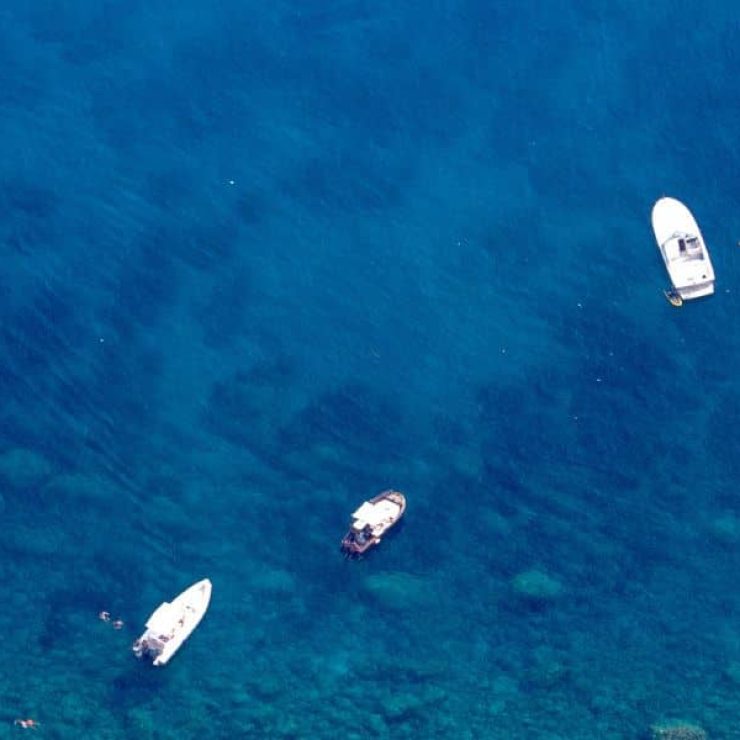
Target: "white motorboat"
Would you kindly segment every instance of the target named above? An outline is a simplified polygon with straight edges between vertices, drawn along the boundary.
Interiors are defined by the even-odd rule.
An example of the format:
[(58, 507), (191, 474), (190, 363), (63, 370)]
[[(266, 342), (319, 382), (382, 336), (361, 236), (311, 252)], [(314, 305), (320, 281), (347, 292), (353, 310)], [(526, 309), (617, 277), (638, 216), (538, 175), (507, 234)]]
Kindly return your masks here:
[(406, 500), (404, 494), (394, 490), (387, 490), (365, 502), (352, 514), (353, 520), (349, 530), (342, 540), (341, 549), (347, 556), (352, 557), (361, 555), (371, 548), (379, 544), (384, 534), (397, 524), (404, 515), (406, 508)]
[(681, 300), (688, 300), (713, 294), (715, 276), (709, 253), (697, 223), (689, 209), (682, 203), (674, 198), (664, 197), (655, 202), (652, 212), (652, 224), (656, 240), (672, 283), (673, 289), (668, 296), (675, 299), (674, 305), (680, 305)]
[(146, 623), (146, 631), (134, 642), (133, 651), (138, 658), (152, 657), (154, 666), (166, 665), (198, 625), (207, 611), (211, 599), (212, 585), (210, 579), (204, 579), (187, 588), (171, 602), (163, 602), (152, 614)]

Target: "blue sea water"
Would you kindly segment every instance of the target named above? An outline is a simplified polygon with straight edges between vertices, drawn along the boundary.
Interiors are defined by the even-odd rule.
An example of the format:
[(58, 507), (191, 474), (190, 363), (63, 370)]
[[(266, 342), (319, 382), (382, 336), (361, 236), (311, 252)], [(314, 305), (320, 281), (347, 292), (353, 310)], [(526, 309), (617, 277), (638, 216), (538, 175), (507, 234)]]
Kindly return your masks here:
[[(0, 620), (0, 737), (24, 732), (12, 720), (32, 716), (46, 738), (417, 738), (608, 739), (649, 737), (651, 724), (681, 720), (701, 727), (713, 738), (740, 738), (740, 378), (740, 251), (737, 8), (732, 2), (534, 1), (230, 0), (211, 2), (42, 0), (4, 5), (0, 14), (0, 244), (3, 270), (0, 300), (0, 569), (4, 589)], [(666, 193), (687, 202), (702, 227), (718, 274), (716, 296), (674, 311), (660, 295), (668, 281), (649, 226), (652, 203)], [(129, 648), (155, 606), (204, 576), (214, 581), (212, 608), (194, 636), (165, 670), (135, 662)], [(351, 513), (361, 501), (390, 486), (405, 491), (410, 505), (402, 527), (365, 560), (346, 563), (337, 550)], [(119, 631), (97, 618), (102, 609), (125, 622)]]

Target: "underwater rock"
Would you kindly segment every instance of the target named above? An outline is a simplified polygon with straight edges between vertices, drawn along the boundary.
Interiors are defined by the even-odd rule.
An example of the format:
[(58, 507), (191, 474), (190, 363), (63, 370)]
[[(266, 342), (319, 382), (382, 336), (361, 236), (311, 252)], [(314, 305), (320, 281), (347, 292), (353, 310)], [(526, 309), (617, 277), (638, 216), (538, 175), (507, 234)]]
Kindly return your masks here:
[(737, 686), (740, 686), (740, 661), (733, 661), (726, 666), (723, 672), (724, 677)]
[(408, 691), (397, 691), (385, 697), (382, 702), (382, 715), (388, 725), (408, 720), (416, 716), (422, 716), (433, 706), (437, 711), (447, 699), (447, 693), (438, 687), (431, 685), (421, 685), (416, 687), (415, 694)]
[(478, 516), (478, 521), (482, 526), (484, 531), (487, 536), (493, 536), (503, 538), (509, 537), (513, 528), (511, 523), (508, 519), (498, 512), (490, 509), (484, 509)]
[(556, 579), (537, 569), (532, 569), (520, 573), (512, 579), (512, 584), (515, 594), (520, 598), (532, 605), (543, 605), (558, 599), (562, 592), (562, 584)]
[(460, 475), (467, 477), (473, 481), (477, 481), (481, 480), (484, 473), (484, 463), (480, 451), (474, 448), (458, 448), (450, 451), (450, 464), (453, 470)]
[(740, 518), (731, 513), (727, 513), (714, 518), (709, 524), (709, 529), (715, 539), (726, 545), (733, 545), (740, 542)]
[(488, 713), (490, 716), (503, 715), (512, 702), (516, 700), (519, 690), (518, 683), (506, 675), (499, 675), (492, 679), (488, 687), (487, 696), (491, 698), (488, 707)]
[(246, 681), (245, 686), (250, 696), (265, 702), (274, 702), (289, 689), (279, 675), (268, 673), (259, 673), (254, 675), (250, 675)]
[(10, 487), (21, 490), (35, 487), (45, 481), (52, 474), (52, 465), (40, 454), (24, 448), (14, 448), (0, 455), (0, 479)]
[(397, 572), (372, 574), (363, 580), (363, 588), (368, 591), (371, 597), (379, 601), (385, 606), (396, 609), (402, 609), (427, 605), (432, 603), (435, 597), (434, 589), (425, 581), (413, 575)]
[(651, 740), (708, 740), (708, 734), (700, 727), (690, 723), (679, 721), (673, 722), (663, 722), (654, 724), (650, 726), (650, 736)]

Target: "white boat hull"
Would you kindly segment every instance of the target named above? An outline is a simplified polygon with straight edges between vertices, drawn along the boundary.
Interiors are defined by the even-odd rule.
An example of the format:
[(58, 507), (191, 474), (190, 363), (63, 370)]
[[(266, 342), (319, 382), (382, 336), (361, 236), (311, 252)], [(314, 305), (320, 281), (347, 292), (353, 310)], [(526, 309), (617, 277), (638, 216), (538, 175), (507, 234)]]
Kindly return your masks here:
[(208, 578), (194, 584), (179, 595), (171, 602), (163, 602), (152, 614), (146, 624), (147, 629), (134, 644), (134, 653), (139, 657), (152, 657), (153, 666), (162, 666), (168, 663), (200, 623), (210, 604), (212, 585)]
[(674, 290), (684, 301), (714, 294), (715, 276), (709, 253), (698, 225), (689, 209), (682, 203), (674, 198), (664, 197), (655, 202), (652, 212), (652, 225), (656, 240), (670, 278)]

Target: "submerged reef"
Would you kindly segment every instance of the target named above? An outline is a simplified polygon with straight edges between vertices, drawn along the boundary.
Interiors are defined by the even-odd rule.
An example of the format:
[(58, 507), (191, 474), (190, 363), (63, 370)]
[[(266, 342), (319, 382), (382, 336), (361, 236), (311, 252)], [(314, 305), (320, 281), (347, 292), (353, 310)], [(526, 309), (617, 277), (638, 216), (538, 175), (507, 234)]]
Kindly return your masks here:
[(52, 467), (45, 457), (31, 450), (23, 448), (13, 448), (0, 455), (0, 479), (5, 485), (17, 490), (23, 490), (33, 488), (45, 482), (52, 473)]
[(694, 724), (680, 721), (659, 722), (650, 726), (650, 740), (708, 740), (708, 735), (702, 728)]
[(563, 589), (561, 583), (553, 577), (542, 571), (536, 569), (532, 569), (520, 573), (511, 580), (514, 592), (518, 598), (533, 607), (543, 607), (559, 598)]

